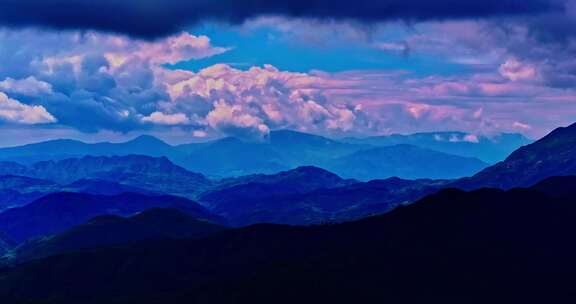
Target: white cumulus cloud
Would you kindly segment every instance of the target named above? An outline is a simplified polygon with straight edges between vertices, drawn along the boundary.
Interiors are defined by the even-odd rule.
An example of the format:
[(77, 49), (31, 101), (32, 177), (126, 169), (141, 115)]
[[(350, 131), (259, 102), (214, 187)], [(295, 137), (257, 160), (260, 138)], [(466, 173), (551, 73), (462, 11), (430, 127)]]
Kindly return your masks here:
[(10, 123), (25, 124), (36, 124), (56, 122), (56, 118), (49, 113), (43, 106), (37, 106), (25, 105), (14, 99), (9, 98), (5, 93), (0, 92), (0, 120), (2, 120)]

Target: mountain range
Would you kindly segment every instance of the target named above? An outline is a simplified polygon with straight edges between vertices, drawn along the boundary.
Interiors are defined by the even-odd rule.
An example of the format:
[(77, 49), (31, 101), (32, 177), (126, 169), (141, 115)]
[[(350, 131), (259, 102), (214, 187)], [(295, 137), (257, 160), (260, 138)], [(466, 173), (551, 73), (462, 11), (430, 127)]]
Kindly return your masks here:
[(412, 145), (450, 154), (476, 158), (491, 164), (501, 161), (514, 151), (520, 147), (531, 143), (532, 141), (520, 134), (510, 133), (505, 133), (489, 136), (476, 135), (460, 132), (431, 132), (427, 133), (418, 133), (407, 135), (396, 134), (385, 136), (380, 136), (361, 138), (347, 138), (343, 139), (344, 142), (376, 146), (389, 146), (405, 144)]
[(410, 145), (403, 144), (401, 145), (387, 146), (363, 150), (341, 157), (329, 162), (325, 167), (341, 176), (350, 177), (366, 181), (370, 180), (394, 177), (400, 177), (406, 179), (452, 179), (467, 176), (488, 167), (487, 163), (483, 162), (476, 158), (458, 156)]
[[(15, 175), (47, 180), (64, 185), (88, 179), (112, 182), (153, 192), (173, 194), (185, 197), (193, 197), (210, 186), (211, 181), (201, 174), (191, 172), (174, 164), (165, 157), (154, 157), (138, 155), (128, 155), (126, 156), (87, 156), (56, 161), (44, 161), (26, 165), (8, 162), (0, 163), (0, 175)], [(80, 184), (70, 186), (75, 187)]]
[(201, 303), (207, 301), (221, 303), (293, 303), (303, 298), (308, 302), (390, 301), (415, 303), (425, 301), (435, 301), (469, 303), (492, 299), (525, 301), (569, 296), (573, 294), (576, 248), (570, 240), (575, 229), (576, 206), (573, 195), (562, 198), (547, 196), (549, 189), (573, 189), (576, 177), (546, 181), (532, 188), (511, 190), (483, 189), (470, 192), (453, 189), (443, 190), (410, 205), (398, 208), (387, 214), (344, 224), (303, 227), (275, 225), (258, 225), (226, 231), (200, 239), (168, 240), (152, 240), (87, 250), (49, 257), (4, 270), (0, 275), (0, 298), (17, 303), (21, 300), (55, 303)]
[(204, 219), (216, 222), (223, 222), (221, 218), (212, 214), (203, 207), (194, 202), (184, 198), (164, 195), (160, 196), (151, 196), (133, 193), (127, 193), (111, 196), (96, 195), (81, 193), (70, 193), (62, 192), (47, 195), (25, 206), (7, 210), (0, 214), (0, 229), (9, 240), (16, 243), (21, 243), (30, 239), (59, 233), (73, 226), (81, 224), (99, 215), (107, 215), (128, 216), (152, 208), (175, 208), (190, 214), (199, 219)]
[(19, 246), (11, 254), (14, 258), (5, 262), (12, 263), (21, 263), (25, 261), (46, 257), (62, 253), (73, 252), (85, 249), (129, 243), (138, 241), (158, 239), (197, 238), (208, 236), (227, 229), (223, 226), (206, 220), (199, 219), (189, 213), (176, 209), (166, 209), (154, 208), (145, 210), (137, 214), (127, 218), (114, 215), (103, 215), (93, 218), (87, 222), (71, 228), (52, 236), (34, 239)]
[[(302, 166), (314, 166), (328, 169), (337, 168), (343, 177), (356, 179), (397, 177), (404, 178), (453, 178), (471, 175), (488, 165), (477, 159), (483, 159), (489, 162), (500, 160), (515, 149), (529, 142), (523, 136), (505, 134), (491, 138), (479, 137), (478, 142), (467, 142), (451, 140), (444, 140), (443, 133), (416, 134), (412, 136), (403, 136), (404, 140), (384, 141), (352, 139), (338, 140), (300, 132), (284, 130), (271, 131), (268, 141), (260, 142), (251, 142), (233, 138), (225, 138), (208, 142), (173, 146), (151, 136), (142, 136), (124, 143), (101, 143), (89, 144), (72, 140), (56, 140), (34, 144), (0, 149), (0, 160), (15, 162), (28, 165), (44, 161), (56, 161), (87, 156), (124, 156), (137, 154), (153, 157), (166, 157), (175, 164), (194, 172), (198, 172), (211, 177), (222, 178), (262, 173), (271, 174), (296, 168)], [(432, 164), (440, 157), (429, 150), (445, 153), (442, 158), (455, 162), (450, 164), (449, 168), (462, 168), (445, 174), (433, 167), (431, 172), (407, 162), (396, 163), (392, 166), (382, 166), (388, 171), (374, 172), (368, 176), (361, 171), (347, 170), (351, 165), (369, 163), (386, 163), (380, 157), (379, 152), (401, 160), (407, 144), (414, 146), (411, 153), (419, 155), (418, 159)], [(377, 149), (386, 146), (385, 152)], [(461, 137), (467, 137), (462, 132)]]
[[(131, 193), (156, 196), (164, 194), (176, 195), (182, 197), (195, 198), (213, 213), (226, 219), (233, 225), (240, 226), (263, 222), (294, 224), (317, 224), (325, 222), (357, 219), (367, 215), (385, 212), (400, 204), (410, 202), (440, 188), (449, 181), (439, 180), (405, 180), (394, 178), (379, 181), (361, 182), (350, 179), (344, 179), (333, 173), (316, 167), (301, 167), (271, 175), (259, 174), (213, 181), (208, 180), (204, 183), (201, 191), (196, 194), (194, 184), (190, 187), (187, 173), (169, 175), (170, 169), (166, 171), (162, 178), (155, 178), (157, 171), (139, 170), (140, 174), (127, 173), (119, 174), (115, 165), (98, 166), (92, 177), (105, 178), (109, 179), (82, 179), (63, 185), (35, 178), (12, 176), (0, 176), (0, 180), (9, 185), (20, 185), (0, 193), (0, 201), (7, 211), (20, 207), (28, 212), (27, 206), (48, 195), (63, 192), (109, 196)], [(43, 177), (56, 176), (66, 168), (68, 163), (78, 163), (76, 170), (83, 172), (92, 172), (93, 157), (86, 157), (91, 161), (73, 160), (66, 160), (54, 163), (45, 170), (38, 171)], [(98, 157), (99, 163), (122, 162), (122, 168), (134, 168), (133, 160), (143, 161), (140, 157), (114, 157), (104, 160), (105, 157)], [(64, 175), (66, 182), (76, 173)], [(107, 168), (112, 168), (112, 173), (103, 171)], [(27, 174), (33, 175), (34, 170), (27, 170)], [(144, 160), (158, 161), (145, 156)], [(149, 179), (155, 180), (155, 184), (149, 184)], [(128, 179), (120, 178), (124, 176), (135, 176)]]
[[(59, 191), (63, 188), (77, 189), (78, 193), (58, 192), (46, 195), (26, 205), (0, 212), (0, 249), (8, 266), (0, 272), (0, 299), (12, 303), (119, 303), (186, 303), (195, 302), (240, 303), (293, 303), (302, 299), (315, 302), (372, 300), (421, 302), (458, 300), (467, 303), (481, 298), (494, 299), (534, 300), (538, 295), (557, 295), (574, 291), (576, 247), (570, 241), (575, 225), (576, 139), (576, 124), (554, 131), (540, 140), (520, 148), (504, 160), (470, 177), (450, 180), (388, 178), (366, 182), (347, 178), (318, 167), (306, 166), (274, 173), (212, 179), (173, 164), (167, 157), (131, 156), (91, 156), (30, 164), (6, 163), (6, 169), (25, 176), (8, 175), (0, 179), (0, 189), (39, 192)], [(402, 148), (404, 160), (414, 166), (426, 166), (410, 151), (427, 149), (401, 144), (389, 147), (372, 147), (333, 157), (339, 159), (370, 152)], [(180, 197), (162, 195), (168, 189), (197, 198), (199, 203)], [(365, 168), (384, 171), (383, 164), (368, 162)], [(442, 162), (447, 153), (429, 150)], [(190, 153), (209, 147), (186, 147)], [(106, 195), (87, 194), (82, 191), (101, 192)], [(187, 179), (196, 187), (187, 187)]]
[[(468, 159), (468, 163), (478, 165), (476, 169), (468, 168), (458, 161), (463, 158), (408, 145), (374, 148), (358, 151), (336, 159), (345, 159), (346, 169), (332, 168), (337, 173), (344, 171), (351, 172), (366, 179), (372, 179), (372, 172), (400, 171), (416, 180), (394, 178), (364, 182), (345, 178), (320, 168), (307, 166), (272, 174), (256, 174), (217, 180), (208, 178), (201, 174), (192, 172), (174, 164), (167, 158), (132, 155), (122, 156), (93, 156), (55, 161), (45, 161), (29, 165), (7, 162), (0, 166), (0, 173), (15, 173), (23, 176), (8, 175), (0, 178), (0, 200), (4, 209), (25, 206), (51, 193), (68, 192), (108, 195), (115, 195), (128, 192), (149, 195), (169, 194), (196, 200), (216, 215), (225, 218), (235, 227), (259, 223), (305, 225), (355, 220), (363, 217), (387, 212), (401, 205), (410, 203), (442, 188), (451, 187), (466, 189), (475, 189), (483, 187), (508, 188), (528, 186), (548, 177), (576, 174), (567, 161), (576, 158), (571, 154), (573, 133), (575, 126), (554, 131), (543, 139), (519, 149), (503, 162), (490, 167), (475, 176), (452, 181), (444, 180), (419, 179), (419, 175), (401, 164), (406, 163), (429, 174), (458, 175), (467, 170), (479, 170), (482, 163), (474, 159)], [(344, 151), (349, 146), (337, 142), (305, 134), (306, 140), (296, 140), (314, 146), (336, 147), (335, 151)], [(282, 138), (289, 136), (303, 137), (301, 133), (285, 132)], [(548, 162), (542, 172), (535, 170), (542, 161)], [(509, 177), (503, 178), (502, 168), (509, 168)], [(511, 178), (529, 180), (508, 183)], [(561, 153), (549, 153), (550, 149), (557, 150)], [(373, 162), (372, 159), (386, 160)]]
[(274, 178), (266, 179), (262, 176), (252, 179), (248, 182), (210, 191), (200, 196), (199, 201), (211, 211), (227, 219), (233, 226), (244, 226), (260, 223), (268, 223), (298, 225), (308, 225), (355, 220), (368, 216), (387, 212), (402, 204), (409, 203), (438, 190), (444, 185), (447, 181), (423, 180), (404, 180), (397, 178), (367, 182), (356, 182), (343, 179), (322, 169), (311, 167), (303, 167), (280, 174), (286, 176), (297, 176), (299, 179), (290, 178), (282, 179)]

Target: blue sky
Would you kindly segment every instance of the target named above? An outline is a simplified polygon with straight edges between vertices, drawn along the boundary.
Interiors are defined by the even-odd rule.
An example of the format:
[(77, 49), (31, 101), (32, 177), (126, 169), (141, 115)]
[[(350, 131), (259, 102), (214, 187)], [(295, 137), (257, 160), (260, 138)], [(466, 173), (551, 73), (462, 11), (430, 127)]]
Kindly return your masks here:
[(444, 75), (463, 72), (467, 67), (449, 62), (440, 56), (428, 54), (414, 53), (408, 55), (401, 51), (384, 51), (370, 45), (379, 43), (401, 43), (408, 34), (409, 29), (404, 26), (396, 25), (374, 34), (370, 37), (371, 43), (365, 41), (353, 43), (333, 33), (327, 38), (328, 42), (324, 46), (317, 43), (291, 39), (290, 35), (269, 26), (261, 26), (255, 29), (245, 30), (222, 24), (206, 23), (189, 29), (193, 34), (209, 36), (213, 44), (232, 48), (228, 52), (204, 59), (185, 61), (171, 67), (186, 69), (195, 71), (219, 63), (227, 63), (242, 70), (257, 65), (271, 64), (280, 69), (296, 72), (307, 72), (313, 70), (320, 70), (328, 72), (339, 72), (351, 70), (407, 70), (419, 76), (425, 76), (437, 74)]

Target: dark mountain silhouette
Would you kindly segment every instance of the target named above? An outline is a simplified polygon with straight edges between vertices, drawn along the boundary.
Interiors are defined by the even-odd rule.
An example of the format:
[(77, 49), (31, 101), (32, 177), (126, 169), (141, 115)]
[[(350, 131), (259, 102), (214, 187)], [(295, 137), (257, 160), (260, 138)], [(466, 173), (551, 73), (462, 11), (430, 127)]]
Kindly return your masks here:
[(398, 177), (408, 179), (418, 179), (422, 178), (439, 179), (453, 179), (472, 175), (487, 167), (487, 164), (475, 158), (462, 157), (444, 153), (409, 145), (397, 145), (393, 146), (383, 147), (359, 151), (335, 160), (327, 168), (336, 173), (349, 178), (354, 178), (362, 180), (369, 180), (393, 177)]
[(47, 195), (25, 206), (8, 210), (0, 214), (0, 230), (12, 240), (19, 243), (35, 237), (45, 236), (59, 233), (73, 226), (81, 224), (98, 215), (107, 215), (129, 216), (150, 208), (175, 208), (188, 213), (197, 218), (219, 221), (218, 217), (214, 216), (203, 207), (194, 202), (184, 198), (169, 196), (150, 196), (132, 193), (125, 193), (113, 196), (108, 196), (79, 193), (68, 193), (64, 192)]
[(549, 177), (558, 176), (576, 175), (576, 123), (568, 127), (559, 128), (532, 144), (523, 147), (515, 151), (505, 160), (482, 171), (470, 178), (460, 180), (453, 185), (457, 187), (465, 189), (474, 189), (482, 187), (490, 187), (506, 189), (518, 187), (527, 187), (539, 182)]
[(576, 182), (576, 176), (558, 176), (556, 177), (551, 177), (544, 180), (531, 187), (532, 189), (545, 194), (551, 197), (569, 199), (576, 197), (576, 187), (570, 187), (570, 185), (574, 185)]
[[(492, 300), (496, 302), (571, 299), (575, 297), (576, 247), (571, 240), (576, 227), (576, 205), (573, 198), (552, 198), (537, 189), (515, 189), (509, 191), (486, 189), (470, 192), (448, 189), (384, 215), (344, 224), (309, 227), (259, 225), (233, 230), (198, 240), (157, 240), (55, 256), (7, 269), (0, 275), (0, 296), (7, 301), (35, 299), (50, 303), (225, 303), (365, 302), (420, 303), (424, 302), (477, 303)], [(555, 184), (554, 188), (572, 187), (576, 180), (572, 178)]]
[[(298, 169), (282, 173), (277, 176), (259, 181), (263, 176), (258, 176), (249, 182), (206, 193), (200, 199), (211, 211), (228, 219), (231, 224), (239, 226), (260, 223), (269, 223), (299, 225), (319, 224), (324, 222), (352, 220), (371, 215), (383, 213), (391, 210), (401, 204), (412, 202), (424, 196), (437, 190), (444, 185), (444, 181), (421, 180), (411, 181), (394, 178), (363, 183), (340, 179), (335, 175), (321, 169), (310, 167), (303, 167)], [(279, 177), (292, 177), (283, 180)]]
[(407, 144), (429, 149), (450, 154), (479, 159), (489, 163), (493, 163), (498, 162), (504, 159), (517, 149), (533, 142), (520, 134), (515, 134), (505, 133), (489, 137), (459, 132), (431, 132), (429, 133), (419, 133), (408, 135), (395, 134), (387, 136), (381, 136), (362, 138), (347, 138), (342, 141), (357, 144), (364, 144), (376, 146), (390, 146), (403, 144)]
[(2, 233), (0, 233), (0, 258), (9, 252), (14, 246), (13, 242), (5, 235)]
[(133, 242), (143, 240), (173, 238), (197, 238), (207, 236), (224, 230), (226, 227), (204, 220), (200, 220), (182, 211), (175, 209), (149, 209), (128, 218), (111, 215), (99, 216), (84, 224), (77, 226), (57, 235), (36, 239), (19, 246), (13, 254), (14, 258), (8, 262), (13, 263), (20, 263), (24, 261), (55, 255), (59, 253), (72, 252), (79, 250)]

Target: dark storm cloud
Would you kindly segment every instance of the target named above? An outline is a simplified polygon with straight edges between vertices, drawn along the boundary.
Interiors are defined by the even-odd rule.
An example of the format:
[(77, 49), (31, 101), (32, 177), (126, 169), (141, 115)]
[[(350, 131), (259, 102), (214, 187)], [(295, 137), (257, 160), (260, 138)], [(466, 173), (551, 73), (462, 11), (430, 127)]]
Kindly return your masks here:
[(187, 25), (206, 20), (217, 20), (236, 23), (261, 15), (277, 15), (291, 17), (352, 20), (364, 22), (372, 22), (394, 20), (415, 21), (489, 17), (534, 14), (562, 9), (561, 0), (379, 0), (337, 1), (333, 0), (187, 0), (0, 0), (0, 24), (11, 27), (36, 26), (60, 29), (90, 29), (117, 32), (147, 38), (154, 38), (178, 31)]

